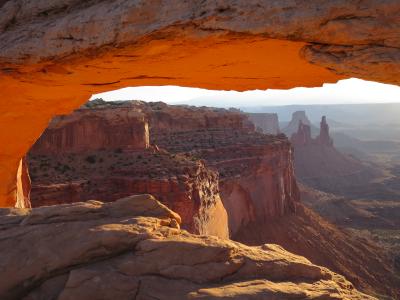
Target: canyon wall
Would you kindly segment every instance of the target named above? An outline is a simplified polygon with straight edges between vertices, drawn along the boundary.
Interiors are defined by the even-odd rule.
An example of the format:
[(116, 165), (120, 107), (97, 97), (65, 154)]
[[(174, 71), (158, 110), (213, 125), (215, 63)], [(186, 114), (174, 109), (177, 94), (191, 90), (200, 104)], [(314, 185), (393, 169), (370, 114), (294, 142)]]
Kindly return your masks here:
[[(182, 216), (182, 227), (194, 233), (217, 235), (221, 237), (229, 237), (226, 211), (219, 197), (218, 174), (207, 168), (199, 160), (173, 155), (149, 146), (149, 135), (147, 118), (138, 102), (113, 103), (104, 104), (95, 101), (67, 116), (56, 117), (29, 153), (30, 170), (32, 179), (31, 203), (33, 207), (77, 202), (92, 199), (102, 199), (102, 201), (111, 201), (134, 194), (152, 194)], [(191, 123), (187, 121), (181, 124)], [(179, 123), (173, 123), (179, 127)]]
[[(186, 106), (173, 106), (162, 103), (146, 103), (138, 101), (129, 101), (118, 103), (89, 103), (92, 107), (88, 109), (75, 111), (72, 115), (63, 117), (64, 126), (76, 130), (70, 130), (70, 138), (79, 143), (80, 139), (73, 137), (81, 135), (80, 124), (92, 121), (90, 110), (96, 117), (101, 110), (105, 123), (91, 132), (95, 141), (109, 132), (101, 132), (104, 124), (108, 124), (109, 115), (114, 116), (124, 108), (135, 112), (149, 120), (150, 142), (156, 146), (149, 149), (141, 149), (127, 144), (125, 148), (118, 150), (115, 145), (103, 145), (103, 149), (94, 149), (83, 151), (79, 144), (75, 144), (74, 152), (56, 152), (59, 146), (55, 144), (55, 149), (45, 148), (40, 152), (36, 150), (42, 145), (52, 145), (53, 135), (46, 133), (51, 132), (54, 122), (32, 149), (30, 156), (30, 168), (33, 181), (31, 200), (33, 207), (39, 206), (81, 201), (91, 199), (101, 199), (109, 202), (132, 194), (151, 193), (182, 216), (184, 227), (192, 232), (213, 232), (223, 236), (235, 233), (241, 226), (253, 221), (279, 217), (294, 210), (294, 203), (299, 197), (293, 171), (292, 149), (287, 139), (282, 136), (269, 136), (256, 132), (253, 125), (243, 112), (212, 108), (198, 108)], [(123, 131), (130, 127), (132, 119), (124, 119), (115, 130)], [(60, 132), (66, 131), (60, 126)], [(101, 124), (101, 116), (98, 120)]]
[(247, 113), (247, 115), (249, 119), (255, 126), (255, 127), (263, 133), (267, 134), (271, 134), (275, 135), (280, 133), (278, 115), (275, 113)]
[[(204, 160), (207, 166), (217, 171), (220, 176), (219, 184), (221, 199), (228, 213), (229, 227), (231, 235), (250, 222), (257, 221), (263, 221), (282, 216), (288, 213), (293, 213), (295, 209), (294, 203), (300, 200), (293, 169), (293, 154), (291, 146), (286, 137), (282, 135), (277, 136), (265, 135), (254, 130), (253, 124), (249, 125), (247, 115), (242, 113), (223, 110), (219, 113), (218, 120), (205, 127), (189, 121), (184, 129), (173, 127), (169, 128), (150, 123), (150, 135), (152, 143), (173, 153), (184, 153)], [(156, 111), (157, 114), (167, 113), (172, 124), (179, 117), (179, 113), (175, 113), (176, 110), (184, 110), (189, 119), (197, 115), (208, 120), (209, 114), (214, 115), (213, 109), (209, 108), (170, 107), (163, 112)], [(229, 114), (242, 119), (233, 126)], [(148, 111), (149, 116), (154, 111)]]
[[(30, 168), (33, 182), (31, 196), (31, 202), (33, 207), (77, 202), (92, 199), (98, 199), (109, 202), (124, 197), (137, 194), (151, 194), (155, 196), (163, 203), (180, 214), (183, 228), (193, 233), (214, 235), (222, 237), (229, 237), (226, 211), (219, 197), (218, 174), (208, 169), (200, 161), (193, 161), (183, 157), (173, 157), (169, 154), (152, 149), (145, 151), (117, 151), (106, 149), (101, 151), (72, 154), (66, 156), (38, 155), (40, 156), (30, 155)], [(88, 161), (88, 156), (94, 160)]]
[(268, 144), (251, 144), (257, 141), (253, 138), (248, 140), (248, 146), (242, 145), (231, 145), (217, 150), (202, 150), (195, 153), (206, 160), (209, 164), (219, 171), (221, 177), (220, 182), (220, 191), (222, 200), (227, 211), (231, 236), (248, 224), (254, 222), (267, 223), (273, 219), (289, 214), (295, 213), (295, 203), (299, 201), (299, 195), (294, 175), (292, 149), (290, 144), (284, 140), (276, 140)]
[(50, 123), (48, 127), (32, 148), (31, 153), (36, 154), (48, 154), (75, 153), (99, 150), (102, 149), (123, 149), (127, 150), (140, 149), (145, 149), (149, 147), (149, 139), (148, 124), (145, 115), (138, 112), (127, 107), (119, 107), (109, 110), (84, 108), (76, 111), (72, 114), (67, 116), (56, 116)]
[(2, 100), (0, 104), (0, 138), (3, 146), (0, 150), (0, 206), (14, 206), (16, 199), (16, 179), (19, 162), (43, 131), (53, 116), (68, 113), (86, 101), (91, 95), (104, 91), (130, 86), (155, 85), (181, 85), (223, 90), (240, 90), (276, 88), (284, 89), (299, 86), (317, 86), (345, 78), (354, 77), (395, 84), (399, 84), (399, 37), (397, 32), (400, 6), (397, 0), (382, 1), (374, 0), (352, 1), (328, 0), (294, 2), (290, 1), (267, 2), (263, 1), (205, 1), (201, 2), (159, 1), (134, 2), (125, 0), (79, 2), (69, 0), (47, 1), (1, 1), (0, 32), (0, 60)]

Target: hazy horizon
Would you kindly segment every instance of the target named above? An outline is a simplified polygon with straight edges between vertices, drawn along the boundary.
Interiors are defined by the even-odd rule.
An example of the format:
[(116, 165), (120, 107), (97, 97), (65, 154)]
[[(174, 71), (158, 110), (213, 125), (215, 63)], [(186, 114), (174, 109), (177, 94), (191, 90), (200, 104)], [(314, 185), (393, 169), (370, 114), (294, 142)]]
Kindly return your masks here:
[(130, 87), (104, 93), (93, 95), (91, 99), (101, 98), (107, 101), (126, 100), (161, 101), (171, 104), (185, 104), (201, 106), (230, 107), (284, 106), (289, 105), (314, 105), (347, 104), (400, 103), (400, 87), (396, 86), (352, 78), (353, 79), (342, 80), (335, 84), (325, 84), (321, 87), (309, 88), (304, 88), (300, 87), (287, 90), (255, 90), (242, 92), (232, 91), (223, 91), (173, 86), (152, 86)]

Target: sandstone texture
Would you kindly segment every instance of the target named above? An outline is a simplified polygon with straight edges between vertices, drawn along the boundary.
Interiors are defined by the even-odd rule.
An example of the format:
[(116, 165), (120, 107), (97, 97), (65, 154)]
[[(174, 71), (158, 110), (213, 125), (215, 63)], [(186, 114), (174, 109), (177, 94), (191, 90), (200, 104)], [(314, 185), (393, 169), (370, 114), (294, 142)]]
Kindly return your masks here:
[(311, 263), (303, 257), (292, 254), (277, 245), (267, 244), (256, 247), (251, 247), (235, 242), (214, 237), (193, 235), (179, 229), (180, 217), (148, 195), (128, 197), (108, 204), (93, 200), (86, 202), (30, 209), (0, 209), (0, 246), (3, 252), (0, 258), (0, 266), (6, 279), (0, 281), (0, 298), (5, 299), (131, 299), (288, 299), (377, 299), (359, 292), (342, 276)]
[(344, 78), (355, 77), (399, 85), (399, 2), (395, 0), (364, 0), (266, 1), (199, 1), (162, 0), (140, 1), (118, 0), (106, 1), (96, 0), (83, 3), (75, 0), (39, 1), (14, 0), (0, 2), (0, 88), (3, 100), (0, 104), (0, 140), (4, 146), (0, 149), (0, 206), (14, 206), (16, 201), (16, 179), (19, 162), (43, 131), (53, 116), (67, 113), (85, 102), (91, 95), (99, 92), (128, 86), (151, 85), (177, 85), (230, 90), (238, 90), (316, 86)]
[(255, 126), (257, 130), (263, 133), (276, 135), (280, 133), (278, 115), (275, 113), (247, 113), (249, 119)]

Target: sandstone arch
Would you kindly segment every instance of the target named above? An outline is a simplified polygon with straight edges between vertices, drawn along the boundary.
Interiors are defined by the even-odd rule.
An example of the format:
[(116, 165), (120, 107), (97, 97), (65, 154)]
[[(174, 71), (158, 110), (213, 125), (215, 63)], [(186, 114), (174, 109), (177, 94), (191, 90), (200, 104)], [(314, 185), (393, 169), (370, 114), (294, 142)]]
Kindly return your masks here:
[(96, 0), (84, 2), (77, 0), (36, 1), (4, 0), (0, 2), (0, 132), (0, 206), (14, 206), (16, 199), (16, 178), (19, 161), (43, 130), (53, 115), (68, 112), (87, 100), (91, 94), (127, 86), (172, 84), (207, 88), (244, 90), (248, 89), (287, 88), (298, 86), (318, 86), (325, 82), (334, 82), (342, 78), (355, 77), (400, 85), (400, 17), (400, 5), (398, 0), (285, 0), (273, 1), (251, 0), (215, 1), (151, 0), (141, 1), (119, 0), (108, 1)]

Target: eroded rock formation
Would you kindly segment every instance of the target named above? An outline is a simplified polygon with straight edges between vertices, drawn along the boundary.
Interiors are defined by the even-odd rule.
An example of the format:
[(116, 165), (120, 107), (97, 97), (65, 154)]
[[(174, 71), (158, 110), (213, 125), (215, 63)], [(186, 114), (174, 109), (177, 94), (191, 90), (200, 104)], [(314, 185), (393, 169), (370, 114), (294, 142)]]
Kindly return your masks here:
[[(234, 234), (239, 228), (250, 222), (275, 218), (294, 211), (295, 207), (294, 203), (299, 200), (299, 196), (295, 178), (294, 179), (292, 148), (286, 137), (282, 135), (277, 136), (265, 135), (254, 130), (254, 125), (249, 122), (246, 114), (218, 109), (218, 115), (210, 108), (198, 108), (167, 106), (161, 112), (150, 105), (146, 105), (148, 115), (161, 115), (166, 114), (172, 124), (179, 123), (180, 115), (185, 114), (188, 118), (210, 120), (209, 114), (214, 116), (214, 120), (206, 123), (204, 127), (205, 122), (187, 122), (185, 128), (178, 128), (174, 126), (161, 126), (156, 122), (150, 124), (150, 136), (151, 142), (173, 153), (185, 154), (204, 159), (207, 166), (217, 171), (220, 177), (219, 184), (221, 198), (228, 214), (230, 234)], [(230, 122), (232, 118), (238, 119), (235, 123)]]
[[(152, 194), (169, 207), (181, 215), (183, 227), (193, 233), (216, 235), (225, 238), (229, 236), (227, 214), (220, 198), (218, 173), (207, 168), (204, 163), (195, 158), (171, 154), (153, 147), (149, 148), (149, 135), (146, 110), (144, 105), (139, 102), (107, 103), (90, 102), (85, 106), (68, 116), (56, 117), (29, 153), (30, 169), (33, 182), (31, 201), (33, 207), (83, 201), (100, 198), (104, 201), (112, 201), (134, 194)], [(151, 122), (157, 119), (157, 127), (172, 126), (177, 129), (192, 123), (197, 124), (194, 119), (188, 119), (194, 117), (201, 121), (201, 126), (210, 126), (214, 121), (218, 124), (217, 113), (210, 111), (215, 119), (193, 114), (178, 122), (169, 123), (171, 115), (155, 108), (158, 116), (151, 116)], [(242, 121), (236, 115), (223, 115), (227, 122), (219, 126)], [(182, 116), (176, 113), (177, 119)]]
[[(311, 123), (307, 116), (305, 111), (297, 111), (292, 114), (292, 118), (287, 126), (282, 129), (282, 132), (286, 134), (289, 137), (293, 136), (292, 135), (300, 130), (310, 131), (310, 136), (311, 138), (313, 132), (317, 130)], [(307, 126), (310, 128), (303, 127), (300, 129), (299, 126), (300, 122), (303, 125)], [(308, 131), (303, 133), (304, 134), (308, 135)]]
[(77, 153), (107, 149), (139, 150), (149, 148), (149, 138), (148, 123), (145, 115), (128, 107), (117, 107), (109, 110), (84, 107), (67, 116), (58, 116), (53, 119), (46, 130), (38, 140), (30, 151), (34, 155), (47, 154)]
[(329, 134), (329, 125), (328, 125), (326, 120), (326, 116), (323, 116), (320, 123), (320, 133), (318, 137), (317, 136), (317, 140), (320, 145), (333, 146), (333, 141)]
[(0, 205), (13, 206), (16, 201), (16, 179), (19, 162), (42, 132), (53, 115), (66, 114), (87, 100), (91, 95), (102, 91), (129, 86), (170, 84), (229, 90), (284, 88), (299, 86), (316, 86), (343, 78), (354, 77), (390, 83), (399, 84), (399, 4), (397, 0), (380, 1), (376, 0), (350, 1), (332, 0), (306, 1), (209, 1), (155, 1), (135, 2), (124, 0), (82, 2), (74, 0), (44, 1), (0, 1), (0, 60), (2, 100), (0, 104), (0, 139), (3, 146), (0, 150)]
[(148, 195), (130, 197), (107, 204), (95, 201), (31, 209), (0, 209), (0, 246), (2, 250), (0, 265), (7, 280), (0, 280), (0, 298), (5, 299), (115, 299), (129, 299), (133, 298), (150, 299), (226, 299), (294, 298), (311, 299), (376, 299), (359, 292), (342, 276), (311, 263), (307, 259), (290, 253), (279, 246), (268, 244), (257, 247), (250, 247), (234, 242), (213, 237), (192, 235), (179, 229), (180, 217)]
[(250, 121), (254, 123), (256, 129), (263, 133), (276, 135), (280, 133), (278, 115), (275, 113), (247, 113), (248, 116)]
[(314, 138), (311, 137), (311, 125), (307, 125), (300, 121), (298, 125), (298, 131), (292, 135), (291, 140), (295, 149), (294, 153), (295, 171), (297, 179), (309, 186), (328, 192), (340, 193), (344, 192), (347, 188), (357, 187), (362, 188), (362, 185), (366, 184), (372, 179), (380, 175), (380, 172), (356, 159), (341, 153), (334, 147), (333, 142), (329, 134), (329, 127), (326, 121), (326, 117), (323, 115), (320, 125), (320, 134)]
[[(196, 233), (210, 233), (228, 237), (227, 210), (229, 223), (229, 231), (233, 234), (242, 226), (252, 221), (277, 217), (294, 211), (294, 204), (299, 197), (293, 171), (292, 148), (285, 137), (267, 136), (254, 131), (254, 126), (243, 113), (213, 108), (199, 108), (184, 106), (173, 106), (162, 103), (146, 103), (138, 101), (113, 103), (89, 103), (90, 109), (77, 110), (70, 116), (63, 117), (62, 126), (53, 121), (30, 153), (30, 168), (33, 180), (32, 205), (38, 206), (73, 202), (100, 198), (106, 201), (112, 201), (132, 194), (151, 193), (182, 216), (184, 228)], [(139, 151), (135, 144), (135, 139), (126, 140), (126, 150), (119, 150), (113, 144), (107, 145), (100, 151), (82, 152), (79, 140), (73, 135), (81, 136), (81, 125), (90, 122), (96, 115), (101, 124), (100, 110), (106, 125), (111, 116), (118, 114), (122, 109), (125, 113), (129, 110), (149, 120), (150, 128), (150, 139), (153, 144), (168, 150), (172, 153), (151, 149), (147, 151)], [(66, 153), (62, 155), (58, 152), (59, 144), (52, 144), (55, 129), (64, 134), (69, 128), (69, 139), (78, 141), (74, 148), (76, 153)], [(95, 141), (107, 134), (108, 128), (103, 133), (104, 124), (96, 127), (96, 122), (90, 126)], [(122, 132), (131, 127), (130, 119), (125, 119), (113, 129)], [(40, 145), (50, 145), (39, 153)], [(197, 160), (200, 158), (205, 159), (205, 163)]]

